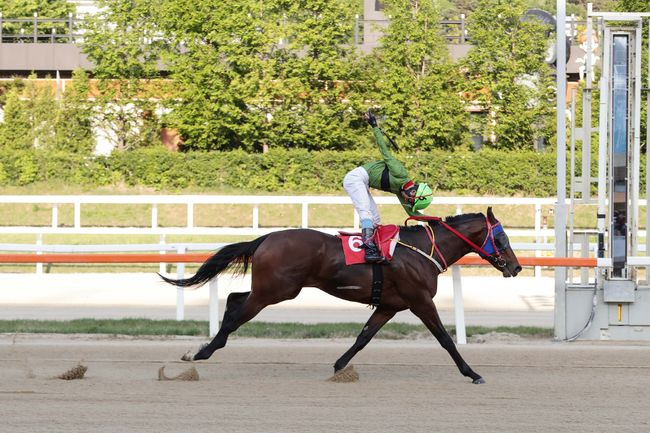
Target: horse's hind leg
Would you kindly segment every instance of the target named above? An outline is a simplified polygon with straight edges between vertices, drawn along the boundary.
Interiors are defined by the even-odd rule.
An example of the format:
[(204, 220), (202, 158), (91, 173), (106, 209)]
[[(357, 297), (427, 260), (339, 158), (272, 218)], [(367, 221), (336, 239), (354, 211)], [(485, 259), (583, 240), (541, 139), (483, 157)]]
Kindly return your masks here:
[(462, 375), (472, 378), (474, 384), (478, 384), (485, 383), (484, 379), (474, 371), (464, 360), (459, 353), (452, 339), (445, 329), (441, 321), (435, 305), (431, 299), (429, 302), (418, 303), (418, 305), (413, 306), (409, 309), (420, 319), (436, 338), (444, 349), (446, 349), (456, 364)]
[(229, 335), (237, 329), (243, 324), (250, 320), (268, 304), (258, 302), (250, 292), (230, 293), (227, 300), (226, 309), (221, 326), (215, 337), (207, 344), (201, 347), (196, 354), (187, 353), (183, 355), (182, 360), (189, 361), (207, 359), (217, 350), (225, 346)]
[(396, 313), (394, 310), (385, 310), (380, 305), (373, 313), (357, 338), (353, 346), (349, 349), (338, 359), (334, 365), (335, 372), (342, 370), (356, 354), (366, 346), (374, 336)]

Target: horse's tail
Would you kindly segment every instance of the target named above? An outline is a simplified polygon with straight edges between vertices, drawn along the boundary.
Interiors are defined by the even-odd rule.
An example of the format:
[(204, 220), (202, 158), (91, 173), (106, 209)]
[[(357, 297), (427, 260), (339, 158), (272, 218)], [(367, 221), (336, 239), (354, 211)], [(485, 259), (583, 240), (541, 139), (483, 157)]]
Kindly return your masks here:
[(225, 246), (205, 261), (200, 267), (193, 277), (182, 279), (171, 279), (159, 274), (162, 279), (166, 282), (180, 287), (184, 287), (204, 284), (228, 268), (234, 268), (234, 273), (242, 275), (246, 273), (253, 255), (259, 246), (269, 235), (265, 235), (252, 241), (232, 244)]

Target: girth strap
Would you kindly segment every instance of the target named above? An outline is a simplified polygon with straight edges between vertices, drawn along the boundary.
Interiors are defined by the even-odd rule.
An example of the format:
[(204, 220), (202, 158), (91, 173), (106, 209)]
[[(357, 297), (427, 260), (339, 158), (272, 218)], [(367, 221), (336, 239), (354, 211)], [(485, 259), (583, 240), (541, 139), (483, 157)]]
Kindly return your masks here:
[(380, 302), (382, 288), (383, 282), (383, 276), (382, 265), (378, 263), (372, 263), (372, 277), (371, 296), (371, 300), (370, 305), (373, 307), (378, 307)]

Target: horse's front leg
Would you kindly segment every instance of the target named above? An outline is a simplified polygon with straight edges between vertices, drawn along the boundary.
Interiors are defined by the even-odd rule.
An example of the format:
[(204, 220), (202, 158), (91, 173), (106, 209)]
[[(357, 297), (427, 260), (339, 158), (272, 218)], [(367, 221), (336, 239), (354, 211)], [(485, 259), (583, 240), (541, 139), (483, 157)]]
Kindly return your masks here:
[(363, 329), (350, 349), (349, 349), (338, 359), (334, 365), (335, 373), (346, 367), (350, 360), (361, 350), (365, 347), (379, 330), (396, 314), (395, 310), (386, 309), (381, 306), (379, 306), (373, 313), (365, 325)]
[(444, 327), (441, 321), (435, 305), (431, 299), (428, 299), (424, 302), (419, 302), (411, 306), (410, 310), (420, 319), (436, 338), (442, 347), (448, 352), (463, 375), (471, 378), (474, 384), (482, 384), (486, 381), (472, 369), (463, 359), (457, 349), (452, 339)]

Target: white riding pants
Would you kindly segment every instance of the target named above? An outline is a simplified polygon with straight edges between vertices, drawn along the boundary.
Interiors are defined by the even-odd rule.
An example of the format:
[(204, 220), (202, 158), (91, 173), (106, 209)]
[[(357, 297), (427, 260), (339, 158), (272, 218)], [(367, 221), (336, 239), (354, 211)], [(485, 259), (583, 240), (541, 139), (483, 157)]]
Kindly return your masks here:
[(343, 181), (344, 188), (350, 197), (357, 212), (361, 220), (368, 219), (372, 221), (375, 226), (380, 225), (380, 216), (375, 202), (369, 190), (369, 177), (367, 171), (362, 167), (357, 167), (346, 174)]

